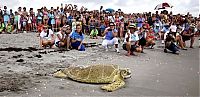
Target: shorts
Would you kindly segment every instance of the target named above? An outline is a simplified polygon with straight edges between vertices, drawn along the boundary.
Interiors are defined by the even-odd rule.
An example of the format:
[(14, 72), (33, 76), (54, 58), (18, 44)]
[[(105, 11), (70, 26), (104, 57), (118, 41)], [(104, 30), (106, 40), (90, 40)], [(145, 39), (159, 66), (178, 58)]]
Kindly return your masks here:
[(51, 25), (54, 25), (55, 23), (55, 19), (51, 19)]
[[(140, 46), (132, 45), (131, 44), (131, 49), (130, 49), (132, 52), (137, 50), (135, 49), (139, 47)], [(124, 44), (123, 43), (122, 48), (127, 51), (126, 44)]]
[(24, 22), (22, 23), (23, 27), (26, 26), (26, 22)]
[(146, 40), (143, 36), (139, 41), (139, 45), (144, 46), (146, 45)]
[(191, 39), (191, 36), (182, 36), (183, 42), (184, 42)]
[(41, 19), (37, 19), (37, 23), (42, 23), (42, 20)]

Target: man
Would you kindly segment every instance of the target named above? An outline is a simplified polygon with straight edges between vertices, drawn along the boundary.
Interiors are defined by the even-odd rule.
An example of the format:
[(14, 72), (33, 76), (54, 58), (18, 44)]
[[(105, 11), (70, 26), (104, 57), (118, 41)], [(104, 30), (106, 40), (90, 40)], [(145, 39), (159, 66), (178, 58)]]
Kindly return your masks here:
[(127, 51), (127, 52), (126, 56), (135, 55), (133, 52), (135, 51), (140, 52), (142, 51), (141, 47), (138, 45), (139, 41), (138, 31), (137, 33), (136, 28), (137, 27), (133, 24), (130, 24), (129, 28), (128, 26), (128, 31), (125, 36), (125, 39), (123, 45), (123, 49)]
[(183, 44), (185, 48), (186, 46), (186, 45), (185, 41), (190, 40), (191, 40), (190, 43), (190, 48), (193, 48), (193, 44), (195, 39), (194, 35), (195, 35), (194, 31), (194, 27), (192, 26), (190, 26), (189, 29), (185, 29), (182, 33), (181, 35), (183, 40)]
[(9, 14), (7, 10), (7, 8), (8, 7), (4, 6), (4, 12), (3, 16), (4, 22), (5, 27), (7, 27), (7, 25), (10, 20)]
[(103, 32), (103, 36), (105, 36), (105, 38), (102, 43), (102, 45), (106, 50), (107, 52), (108, 50), (108, 46), (114, 46), (115, 44), (115, 48), (116, 52), (120, 53), (119, 52), (118, 43), (118, 38), (117, 37), (118, 33), (117, 35), (118, 31), (114, 28), (115, 26), (114, 22), (110, 22), (109, 25), (109, 27), (105, 29), (104, 34)]
[(12, 9), (10, 9), (10, 22), (12, 26), (14, 23), (14, 12), (13, 14)]

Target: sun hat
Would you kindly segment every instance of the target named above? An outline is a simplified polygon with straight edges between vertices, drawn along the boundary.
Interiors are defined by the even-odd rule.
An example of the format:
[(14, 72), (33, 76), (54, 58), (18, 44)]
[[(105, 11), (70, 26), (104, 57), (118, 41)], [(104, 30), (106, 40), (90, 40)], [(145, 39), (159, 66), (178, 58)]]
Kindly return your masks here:
[(132, 23), (127, 27), (132, 28), (136, 28), (136, 25), (133, 23)]

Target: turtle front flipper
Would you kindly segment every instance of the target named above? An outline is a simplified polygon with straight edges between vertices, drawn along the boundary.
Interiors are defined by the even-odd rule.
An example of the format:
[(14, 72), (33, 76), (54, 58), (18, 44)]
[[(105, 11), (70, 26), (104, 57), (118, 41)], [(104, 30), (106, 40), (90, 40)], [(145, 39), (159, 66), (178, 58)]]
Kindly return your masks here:
[(125, 85), (125, 83), (122, 77), (120, 76), (122, 75), (115, 75), (112, 83), (107, 85), (102, 86), (101, 89), (105, 90), (109, 92), (115, 91), (116, 90), (120, 88)]
[(124, 86), (125, 84), (126, 83), (122, 80), (118, 80), (110, 84), (102, 86), (101, 89), (105, 90), (109, 92), (115, 91), (116, 90)]
[(59, 71), (53, 74), (53, 76), (57, 78), (66, 78), (68, 76), (66, 74), (61, 71)]

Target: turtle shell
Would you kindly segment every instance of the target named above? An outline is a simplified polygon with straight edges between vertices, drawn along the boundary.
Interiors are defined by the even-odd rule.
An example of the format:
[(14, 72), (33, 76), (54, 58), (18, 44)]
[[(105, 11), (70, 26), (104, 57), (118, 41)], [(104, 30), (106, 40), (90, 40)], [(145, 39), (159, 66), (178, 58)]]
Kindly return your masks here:
[(114, 76), (118, 73), (119, 69), (119, 66), (117, 65), (92, 65), (90, 66), (84, 67), (78, 66), (74, 67), (70, 67), (67, 69), (67, 73), (68, 77), (72, 79), (73, 80), (80, 81), (78, 82), (94, 83), (112, 83)]

